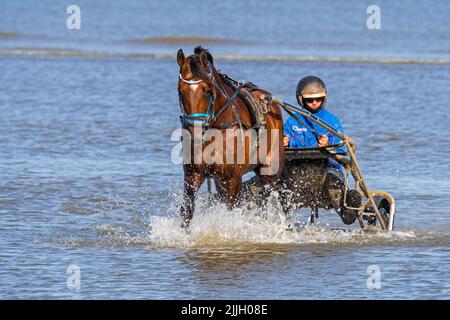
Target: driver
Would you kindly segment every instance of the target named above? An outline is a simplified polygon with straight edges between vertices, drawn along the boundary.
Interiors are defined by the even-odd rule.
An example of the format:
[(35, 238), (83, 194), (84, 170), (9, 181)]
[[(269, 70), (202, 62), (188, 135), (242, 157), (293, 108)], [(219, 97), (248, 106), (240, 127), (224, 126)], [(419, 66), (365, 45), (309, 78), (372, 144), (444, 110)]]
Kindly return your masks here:
[[(291, 116), (286, 121), (284, 127), (284, 132), (283, 143), (285, 147), (294, 148), (310, 148), (325, 147), (329, 145), (336, 145), (342, 142), (340, 138), (336, 136), (318, 124), (299, 114), (295, 114), (296, 118)], [(337, 116), (325, 109), (327, 97), (327, 90), (325, 84), (319, 77), (313, 76), (306, 76), (299, 81), (296, 91), (296, 97), (300, 106), (313, 114), (339, 131), (343, 133), (343, 127)], [(355, 211), (342, 208), (342, 202), (344, 187), (344, 179), (343, 166), (334, 159), (328, 158), (328, 170), (324, 188), (333, 205), (345, 224), (350, 224), (354, 222), (356, 218)], [(353, 207), (360, 207), (361, 195), (355, 190), (351, 190), (347, 197), (347, 204)], [(343, 146), (333, 151), (337, 153), (347, 153), (347, 148)]]
[[(284, 126), (284, 137), (283, 142), (285, 147), (296, 148), (307, 148), (324, 147), (330, 145), (335, 145), (341, 142), (340, 138), (331, 133), (321, 126), (311, 121), (307, 118), (297, 113), (296, 116), (300, 121), (298, 121), (292, 116), (287, 119)], [(299, 105), (333, 127), (338, 131), (343, 132), (343, 127), (337, 116), (325, 109), (327, 97), (327, 90), (323, 81), (319, 78), (315, 76), (308, 76), (301, 79), (297, 85), (296, 96)], [(329, 159), (329, 167), (339, 169), (342, 173), (342, 165), (333, 159)], [(342, 146), (334, 152), (343, 153), (347, 152), (346, 147)]]

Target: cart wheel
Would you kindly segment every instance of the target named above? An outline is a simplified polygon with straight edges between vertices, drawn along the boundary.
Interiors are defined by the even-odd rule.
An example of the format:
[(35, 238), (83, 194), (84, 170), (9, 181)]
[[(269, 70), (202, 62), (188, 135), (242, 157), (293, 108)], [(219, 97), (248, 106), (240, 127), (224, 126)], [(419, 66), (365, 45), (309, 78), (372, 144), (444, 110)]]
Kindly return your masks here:
[[(387, 225), (389, 222), (390, 203), (387, 199), (380, 197), (374, 197), (375, 202), (378, 203), (377, 207), (379, 212), (385, 219)], [(368, 219), (368, 226), (371, 226), (376, 227), (377, 225), (377, 216), (373, 216)], [(371, 210), (372, 213), (375, 210)]]

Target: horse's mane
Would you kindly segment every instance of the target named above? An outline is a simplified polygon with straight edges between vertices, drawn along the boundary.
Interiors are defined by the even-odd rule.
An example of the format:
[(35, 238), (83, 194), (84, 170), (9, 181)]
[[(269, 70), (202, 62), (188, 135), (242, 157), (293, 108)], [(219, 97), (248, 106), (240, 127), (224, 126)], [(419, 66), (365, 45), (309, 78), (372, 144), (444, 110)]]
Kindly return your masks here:
[(213, 58), (209, 51), (201, 46), (197, 46), (194, 50), (194, 55), (190, 56), (190, 68), (192, 73), (196, 76), (204, 80), (210, 79), (207, 73), (202, 67), (201, 63), (200, 62), (199, 55), (204, 51), (207, 57), (207, 58), (211, 65), (213, 65)]
[(200, 55), (203, 52), (205, 52), (207, 56), (207, 58), (210, 62), (211, 64), (215, 63), (213, 62), (213, 58), (212, 56), (208, 50), (199, 45), (200, 46), (198, 46), (194, 48), (194, 52), (196, 55)]

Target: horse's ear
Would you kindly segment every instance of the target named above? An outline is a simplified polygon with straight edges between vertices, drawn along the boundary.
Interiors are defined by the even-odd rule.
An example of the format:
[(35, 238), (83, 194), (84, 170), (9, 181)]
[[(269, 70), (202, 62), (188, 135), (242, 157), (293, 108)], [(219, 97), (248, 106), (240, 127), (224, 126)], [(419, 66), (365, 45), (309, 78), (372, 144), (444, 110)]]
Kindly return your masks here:
[(184, 63), (185, 57), (184, 53), (182, 49), (179, 49), (177, 53), (177, 62), (180, 67), (182, 67), (183, 63)]
[(202, 51), (199, 56), (200, 61), (202, 65), (202, 66), (206, 68), (208, 65), (208, 56), (207, 52), (203, 51)]

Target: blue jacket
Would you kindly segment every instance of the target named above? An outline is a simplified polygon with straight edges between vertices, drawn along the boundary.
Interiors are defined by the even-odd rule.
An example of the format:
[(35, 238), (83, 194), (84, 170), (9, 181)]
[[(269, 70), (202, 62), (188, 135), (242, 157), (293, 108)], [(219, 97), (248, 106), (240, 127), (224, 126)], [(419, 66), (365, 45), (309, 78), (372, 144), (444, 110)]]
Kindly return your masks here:
[[(318, 142), (311, 129), (312, 127), (320, 137), (325, 134), (328, 136), (328, 141), (329, 145), (333, 145), (341, 143), (341, 139), (330, 132), (318, 124), (299, 114), (295, 114), (304, 124), (298, 122), (292, 117), (288, 118), (284, 125), (284, 135), (289, 135), (289, 148), (314, 148), (318, 147)], [(337, 116), (322, 108), (320, 111), (314, 114), (316, 116), (340, 132), (344, 133), (342, 125)], [(329, 159), (329, 167), (336, 168), (342, 170), (342, 166), (333, 159)], [(345, 146), (335, 149), (335, 153), (344, 153), (348, 151)]]

